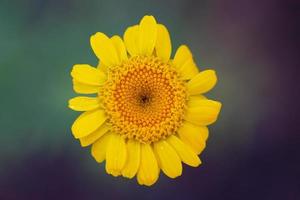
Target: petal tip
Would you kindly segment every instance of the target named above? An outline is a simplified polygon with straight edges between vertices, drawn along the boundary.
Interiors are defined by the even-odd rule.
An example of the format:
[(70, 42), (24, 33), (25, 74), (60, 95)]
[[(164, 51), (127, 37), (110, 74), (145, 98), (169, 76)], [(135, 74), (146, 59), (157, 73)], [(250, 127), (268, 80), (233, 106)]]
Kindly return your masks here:
[(144, 16), (143, 16), (140, 22), (150, 21), (149, 22), (151, 21), (156, 23), (156, 19), (155, 18), (153, 15), (146, 15)]

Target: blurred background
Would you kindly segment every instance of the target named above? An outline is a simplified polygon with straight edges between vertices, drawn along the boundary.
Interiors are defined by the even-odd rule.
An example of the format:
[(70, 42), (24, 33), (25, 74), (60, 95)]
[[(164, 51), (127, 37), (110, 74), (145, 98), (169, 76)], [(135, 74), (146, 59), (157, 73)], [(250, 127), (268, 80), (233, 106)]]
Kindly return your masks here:
[[(252, 199), (300, 199), (299, 118), (296, 114), (299, 110), (299, 30), (300, 2), (291, 0), (283, 1), (271, 0), (206, 0), (198, 1), (186, 0), (144, 1), (138, 0), (110, 1), (96, 0), (89, 1), (75, 0), (38, 0), (12, 1), (0, 0), (0, 88), (1, 92), (0, 105), (0, 199), (92, 199)], [(79, 142), (73, 138), (70, 128), (78, 113), (67, 109), (67, 100), (75, 96), (71, 84), (70, 71), (73, 64), (84, 63), (96, 65), (97, 61), (89, 45), (89, 37), (97, 31), (104, 32), (111, 36), (115, 34), (122, 35), (126, 27), (137, 23), (144, 14), (151, 14), (168, 27), (171, 35), (174, 50), (181, 44), (187, 44), (191, 49), (198, 65), (202, 69), (214, 68), (218, 72), (219, 81), (215, 89), (208, 94), (210, 98), (221, 101), (223, 105), (218, 121), (210, 127), (210, 136), (206, 149), (201, 156), (203, 164), (198, 169), (184, 166), (183, 175), (175, 180), (167, 178), (161, 173), (159, 181), (151, 188), (139, 186), (134, 179), (115, 178), (105, 173), (104, 164), (98, 165), (90, 154), (89, 148), (81, 148)]]

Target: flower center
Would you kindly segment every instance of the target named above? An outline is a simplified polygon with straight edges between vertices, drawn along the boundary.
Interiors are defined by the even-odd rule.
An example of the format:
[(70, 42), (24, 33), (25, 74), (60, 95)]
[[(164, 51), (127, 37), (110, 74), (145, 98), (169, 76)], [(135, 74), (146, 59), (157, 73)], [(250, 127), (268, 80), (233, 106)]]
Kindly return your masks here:
[(144, 94), (143, 93), (140, 97), (140, 101), (142, 105), (143, 105), (147, 104), (150, 100), (150, 97), (148, 95)]
[(143, 143), (152, 143), (175, 133), (182, 123), (184, 111), (186, 104), (186, 98), (185, 83), (179, 79), (176, 71), (171, 65), (162, 61), (155, 57), (145, 57), (137, 56), (131, 58), (120, 66), (115, 67), (110, 69), (108, 73), (109, 78), (99, 95), (103, 97), (104, 102), (104, 106), (109, 116), (109, 121), (114, 131), (121, 134), (126, 138), (135, 139)]

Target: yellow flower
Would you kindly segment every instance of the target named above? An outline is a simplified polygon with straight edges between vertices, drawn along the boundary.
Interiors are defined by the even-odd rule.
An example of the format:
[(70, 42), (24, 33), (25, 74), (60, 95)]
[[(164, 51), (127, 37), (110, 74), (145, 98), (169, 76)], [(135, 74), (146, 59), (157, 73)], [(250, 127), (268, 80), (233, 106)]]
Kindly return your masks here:
[(170, 179), (180, 176), (182, 172), (182, 162), (193, 167), (199, 166), (201, 162), (198, 156), (204, 149), (208, 135), (208, 130), (207, 126), (216, 121), (221, 107), (221, 103), (206, 98), (203, 94), (213, 88), (217, 81), (215, 71), (211, 70), (199, 71), (193, 59), (192, 54), (187, 46), (183, 45), (178, 48), (173, 59), (171, 59), (171, 40), (167, 29), (163, 24), (158, 24), (153, 16), (144, 16), (138, 25), (128, 27), (124, 34), (123, 39), (118, 36), (109, 37), (102, 33), (97, 33), (90, 38), (91, 46), (95, 54), (100, 61), (97, 69), (87, 64), (75, 64), (71, 72), (73, 80), (73, 87), (76, 92), (82, 94), (96, 94), (95, 98), (81, 96), (69, 99), (69, 107), (74, 110), (83, 112), (75, 121), (72, 127), (72, 132), (75, 138), (79, 139), (83, 147), (91, 145), (91, 153), (95, 160), (100, 163), (106, 160), (105, 167), (108, 174), (130, 178), (136, 176), (139, 184), (149, 186), (157, 182), (161, 169)]

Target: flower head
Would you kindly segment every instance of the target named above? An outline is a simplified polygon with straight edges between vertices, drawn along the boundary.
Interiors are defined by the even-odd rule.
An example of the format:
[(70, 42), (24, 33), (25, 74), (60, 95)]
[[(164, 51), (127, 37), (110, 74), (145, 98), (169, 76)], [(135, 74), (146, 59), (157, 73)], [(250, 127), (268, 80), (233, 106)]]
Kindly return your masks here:
[(182, 162), (193, 167), (199, 166), (201, 162), (198, 156), (204, 149), (208, 135), (208, 130), (207, 126), (216, 121), (221, 107), (221, 103), (206, 98), (203, 94), (213, 88), (217, 81), (216, 75), (213, 70), (205, 70), (200, 72), (193, 59), (192, 54), (187, 46), (183, 45), (178, 48), (173, 59), (171, 59), (171, 40), (167, 29), (163, 24), (158, 24), (153, 16), (144, 16), (138, 25), (131, 26), (125, 31), (123, 39), (118, 36), (109, 37), (102, 33), (95, 33), (90, 40), (93, 51), (100, 61), (96, 68), (86, 64), (75, 64), (71, 73), (74, 91), (81, 94), (96, 94), (95, 97), (89, 97), (81, 96), (73, 98), (69, 101), (69, 107), (74, 110), (83, 112), (75, 121), (72, 127), (72, 132), (75, 138), (79, 139), (83, 147), (91, 145), (91, 154), (99, 164), (104, 161), (107, 173), (116, 176), (123, 176), (129, 178), (136, 176), (139, 184), (149, 186), (157, 182), (161, 169), (170, 179), (180, 176), (182, 172)]

